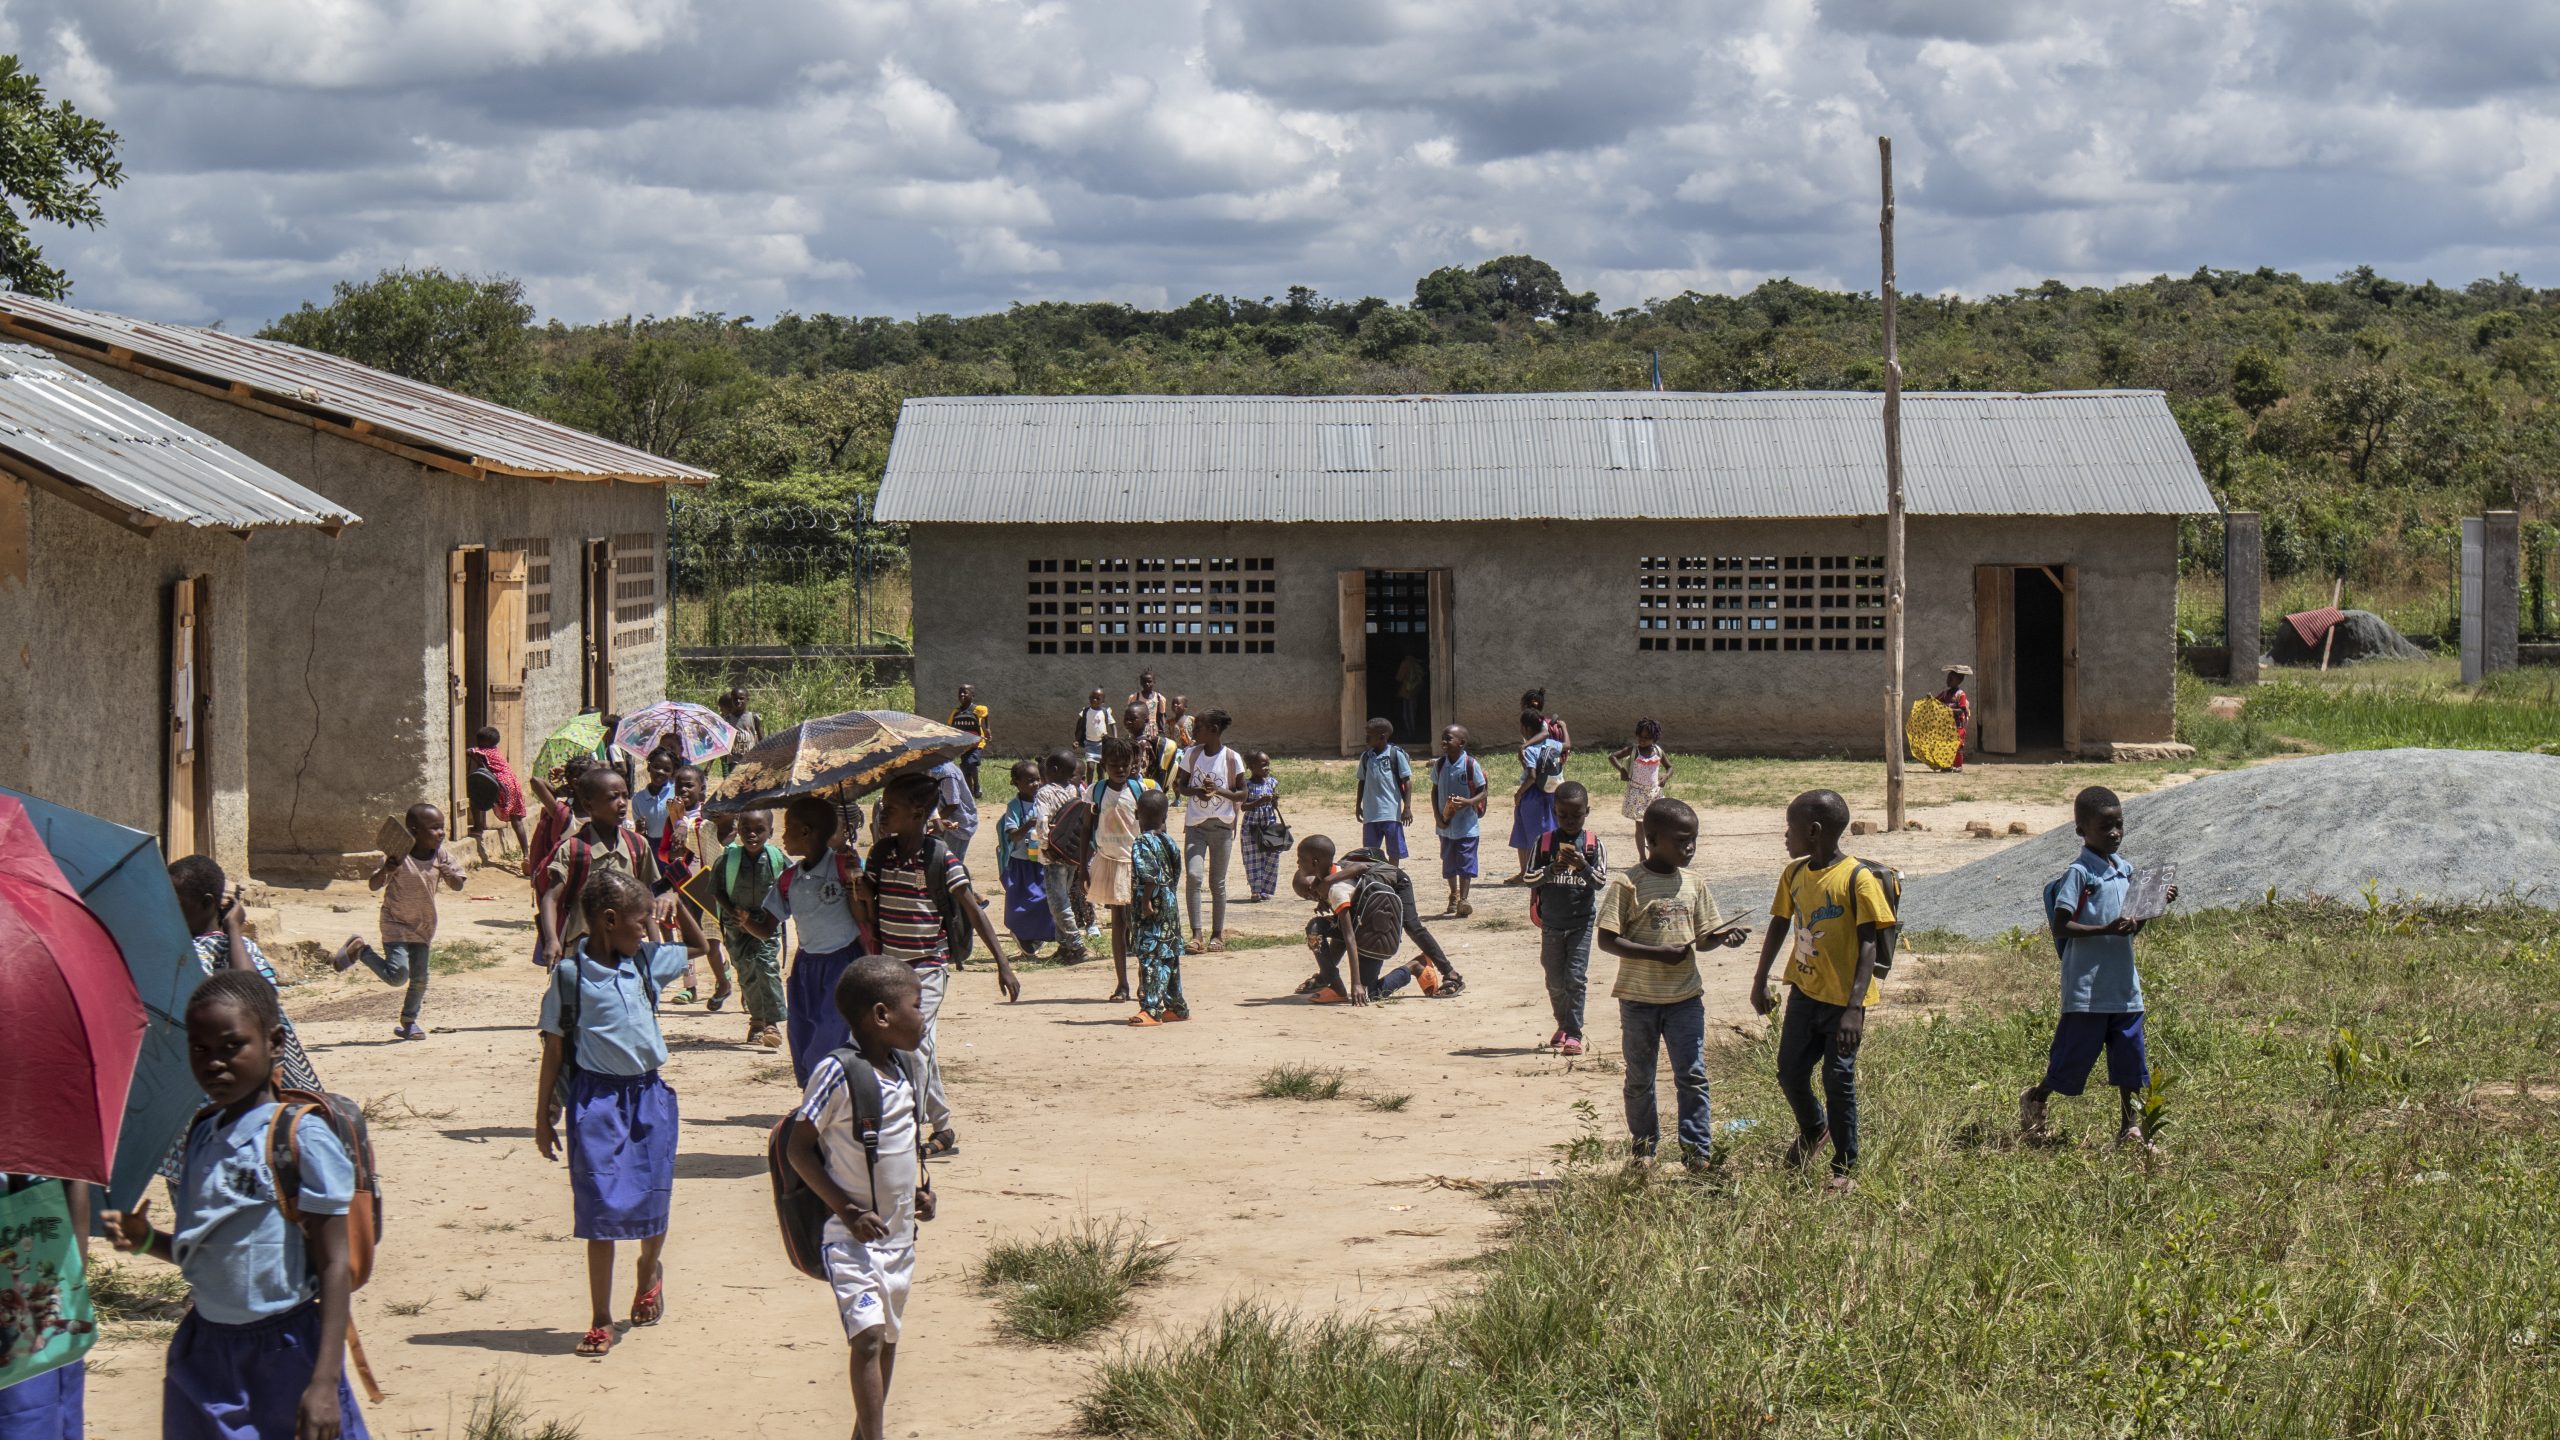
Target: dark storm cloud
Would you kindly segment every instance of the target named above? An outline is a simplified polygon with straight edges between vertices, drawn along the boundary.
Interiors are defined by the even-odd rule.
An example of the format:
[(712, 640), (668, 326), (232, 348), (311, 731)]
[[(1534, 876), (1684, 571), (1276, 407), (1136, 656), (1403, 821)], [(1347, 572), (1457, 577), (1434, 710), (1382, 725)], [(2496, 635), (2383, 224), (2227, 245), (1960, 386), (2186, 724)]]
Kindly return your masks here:
[(2356, 262), (2455, 282), (2486, 265), (2560, 278), (2560, 9), (2451, 0), (2278, 0), (2090, 6), (1947, 0), (999, 0), (0, 0), (0, 31), (55, 90), (122, 129), (129, 177), (100, 233), (45, 237), (90, 305), (248, 326), (389, 264), (516, 274), (542, 310), (576, 320), (647, 311), (959, 313), (1052, 296), (1172, 304), (1208, 290), (1259, 296), (1302, 282), (1333, 295), (1406, 297), (1425, 270), (1513, 251), (1538, 253), (1613, 306), (1689, 288), (1739, 290), (1770, 276), (1872, 288), (1875, 133), (1897, 136), (1907, 286), (1991, 292), (2055, 276), (2092, 283), (2213, 264), (2331, 271)]

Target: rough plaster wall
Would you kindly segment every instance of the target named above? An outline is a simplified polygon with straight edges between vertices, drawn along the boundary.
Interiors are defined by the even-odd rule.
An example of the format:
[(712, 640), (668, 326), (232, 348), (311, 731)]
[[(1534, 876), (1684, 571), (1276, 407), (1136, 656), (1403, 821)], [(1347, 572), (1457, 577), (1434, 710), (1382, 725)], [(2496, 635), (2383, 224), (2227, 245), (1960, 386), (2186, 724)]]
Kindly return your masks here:
[[(333, 538), (316, 532), (279, 532), (262, 538), (250, 559), (255, 598), (249, 633), (251, 849), (267, 862), (368, 850), (382, 818), (424, 798), (443, 804), (449, 789), (447, 557), (452, 548), (549, 536), (554, 561), (553, 665), (527, 675), (525, 756), (579, 708), (582, 629), (579, 546), (584, 539), (643, 532), (664, 538), (665, 496), (657, 485), (460, 477), (348, 440), (103, 366), (80, 365), (117, 388), (217, 437), (356, 512), (364, 521)], [(617, 699), (627, 710), (664, 694), (664, 623), (658, 645), (632, 649), (616, 663)]]
[[(1586, 739), (1613, 738), (1639, 714), (1661, 718), (1675, 747), (1767, 753), (1880, 751), (1884, 657), (1878, 652), (1639, 652), (1635, 627), (1639, 555), (1882, 553), (1881, 519), (1820, 522), (1523, 522), (1438, 525), (1159, 526), (1140, 531), (1084, 526), (917, 526), (913, 534), (919, 703), (930, 710), (964, 678), (997, 710), (1000, 731), (1028, 749), (1061, 743), (1088, 687), (1101, 683), (1116, 706), (1142, 668), (1156, 669), (1164, 688), (1235, 711), (1241, 743), (1322, 753), (1337, 746), (1340, 684), (1336, 573), (1346, 568), (1451, 569), (1458, 713), (1484, 748), (1513, 740), (1520, 692), (1539, 684)], [(2073, 563), (2081, 568), (2081, 710), (2084, 741), (2167, 739), (2172, 721), (2175, 521), (2171, 520), (1917, 520), (1911, 525), (1907, 691), (1935, 690), (1945, 662), (1974, 660), (1973, 568), (1982, 563)], [(1272, 556), (1279, 582), (1275, 656), (1027, 655), (1024, 635), (1026, 558), (1137, 555)]]
[(210, 577), (209, 728), (200, 751), (212, 768), (214, 856), (229, 872), (246, 874), (248, 850), (247, 550), (270, 541), (167, 524), (145, 537), (4, 475), (0, 480), (0, 535), (22, 523), (29, 542), (24, 567), (0, 566), (0, 783), (156, 835), (165, 821), (165, 736), (170, 584), (187, 575)]

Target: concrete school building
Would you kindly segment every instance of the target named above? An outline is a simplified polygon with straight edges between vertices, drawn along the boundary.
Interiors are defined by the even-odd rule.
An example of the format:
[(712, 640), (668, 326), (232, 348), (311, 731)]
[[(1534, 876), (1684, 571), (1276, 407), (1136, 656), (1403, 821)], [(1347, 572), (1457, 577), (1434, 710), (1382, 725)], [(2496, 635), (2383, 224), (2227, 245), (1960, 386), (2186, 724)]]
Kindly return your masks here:
[[(333, 536), (316, 524), (264, 533), (234, 561), (187, 571), (221, 686), (210, 693), (217, 725), (244, 727), (245, 756), (215, 760), (216, 809), (245, 807), (245, 862), (260, 871), (334, 871), (373, 851), (382, 820), (423, 799), (441, 804), (462, 833), (467, 749), (474, 730), (493, 725), (520, 774), (542, 737), (582, 709), (630, 710), (664, 695), (666, 485), (707, 483), (709, 474), (484, 401), (278, 342), (125, 318), (0, 292), (0, 338), (42, 348), (63, 365), (232, 449), (362, 523)], [(230, 848), (216, 835), (168, 838), (173, 853)], [(157, 676), (166, 639), (125, 656)], [(68, 744), (80, 733), (56, 717), (44, 729)], [(63, 717), (93, 713), (83, 697), (64, 696)], [(149, 592), (155, 613), (169, 603), (161, 576)], [(17, 671), (41, 688), (41, 656)]]
[[(1238, 742), (1277, 750), (1350, 753), (1372, 715), (1395, 720), (1400, 743), (1421, 747), (1455, 719), (1488, 751), (1515, 743), (1521, 692), (1543, 686), (1584, 747), (1621, 744), (1637, 717), (1659, 718), (1674, 749), (1767, 754), (1880, 754), (1885, 677), (1881, 396), (1871, 393), (1638, 393), (1368, 397), (950, 397), (904, 404), (876, 513), (911, 526), (918, 695), (933, 704), (968, 680), (1024, 746), (1061, 740), (1090, 686), (1120, 697), (1145, 667), (1168, 689), (1234, 712)], [(2217, 508), (2159, 392), (1906, 395), (1907, 692), (1933, 693), (1953, 662), (1977, 672), (1975, 749), (1990, 754), (2098, 754), (2172, 739), (2178, 519)]]

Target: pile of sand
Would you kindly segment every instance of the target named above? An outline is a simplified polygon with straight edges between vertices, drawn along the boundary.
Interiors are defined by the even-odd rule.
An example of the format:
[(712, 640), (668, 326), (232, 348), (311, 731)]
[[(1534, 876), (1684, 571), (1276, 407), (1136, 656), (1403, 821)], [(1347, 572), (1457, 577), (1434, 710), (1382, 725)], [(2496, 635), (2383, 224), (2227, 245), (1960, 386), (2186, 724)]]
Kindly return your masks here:
[[(2510, 898), (2560, 909), (2560, 757), (2505, 752), (2401, 749), (2310, 757), (2217, 775), (2128, 800), (2125, 855), (2136, 863), (2167, 859), (2180, 866), (2180, 910), (2259, 904), (2270, 888), (2285, 896), (2359, 897), (2370, 881), (2387, 900), (2495, 901)], [(1903, 915), (1909, 926), (1985, 937), (2039, 925), (2040, 887), (2072, 862), (2081, 842), (2067, 825), (1956, 870), (1908, 880)]]

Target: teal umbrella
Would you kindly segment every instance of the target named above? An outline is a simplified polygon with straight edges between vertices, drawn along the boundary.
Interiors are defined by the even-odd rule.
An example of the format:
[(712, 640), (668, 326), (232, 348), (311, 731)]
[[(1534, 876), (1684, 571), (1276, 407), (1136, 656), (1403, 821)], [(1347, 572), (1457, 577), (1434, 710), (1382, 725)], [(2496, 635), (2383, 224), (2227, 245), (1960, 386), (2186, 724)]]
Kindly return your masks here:
[(183, 1017), (188, 1000), (202, 975), (155, 837), (1, 786), (0, 794), (17, 797), (62, 874), (116, 940), (143, 1005), (147, 1027), (127, 1097), (108, 1190), (108, 1208), (128, 1209), (136, 1202), (204, 1098), (189, 1065)]
[(606, 737), (602, 716), (594, 712), (586, 712), (573, 717), (551, 734), (539, 748), (529, 778), (538, 778), (554, 790), (558, 789), (557, 772), (572, 759), (581, 755), (594, 755), (603, 747)]

